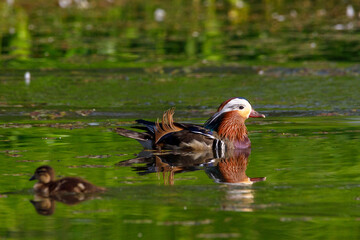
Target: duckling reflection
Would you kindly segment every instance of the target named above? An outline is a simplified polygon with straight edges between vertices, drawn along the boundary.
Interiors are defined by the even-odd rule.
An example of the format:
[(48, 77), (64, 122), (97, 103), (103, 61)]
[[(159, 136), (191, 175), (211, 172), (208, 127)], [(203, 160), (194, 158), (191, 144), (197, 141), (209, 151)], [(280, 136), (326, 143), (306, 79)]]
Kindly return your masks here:
[(33, 204), (33, 205), (38, 214), (42, 215), (46, 215), (49, 216), (53, 214), (55, 210), (56, 202), (60, 202), (65, 204), (68, 205), (75, 205), (84, 201), (94, 199), (96, 198), (98, 193), (91, 193), (87, 194), (81, 193), (65, 193), (61, 194), (57, 193), (57, 194), (47, 197), (37, 194), (34, 195), (34, 199), (29, 201)]
[(34, 200), (30, 201), (33, 205), (38, 213), (42, 215), (49, 215), (53, 214), (55, 207), (55, 201), (61, 202), (68, 205), (74, 205), (87, 200), (94, 198), (96, 193), (104, 192), (105, 188), (100, 187), (96, 186), (85, 180), (80, 178), (74, 177), (67, 177), (56, 180), (55, 177), (55, 173), (52, 167), (45, 165), (37, 168), (34, 175), (29, 179), (32, 180), (38, 179), (38, 181), (33, 188), (35, 193)]
[(30, 200), (38, 214), (42, 215), (49, 216), (53, 214), (55, 209), (55, 200), (52, 198), (45, 198), (38, 195), (34, 195), (34, 200)]
[(216, 159), (213, 166), (208, 166), (205, 170), (209, 177), (213, 179), (215, 182), (223, 184), (223, 188), (225, 192), (224, 200), (222, 202), (221, 209), (228, 211), (241, 211), (246, 212), (253, 211), (253, 207), (255, 190), (251, 188), (249, 188), (254, 182), (265, 181), (267, 177), (259, 177), (251, 178), (246, 175), (246, 172), (250, 150), (243, 150), (241, 151), (236, 151), (228, 152), (226, 157)]

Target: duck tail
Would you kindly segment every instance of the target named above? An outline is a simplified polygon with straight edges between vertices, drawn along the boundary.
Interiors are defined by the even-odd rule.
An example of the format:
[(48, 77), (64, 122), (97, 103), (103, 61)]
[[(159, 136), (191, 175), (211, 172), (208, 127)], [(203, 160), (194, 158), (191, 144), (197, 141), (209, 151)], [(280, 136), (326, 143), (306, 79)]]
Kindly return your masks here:
[(155, 133), (155, 129), (156, 125), (155, 122), (152, 122), (141, 119), (139, 119), (135, 121), (137, 122), (137, 123), (142, 125), (146, 127), (146, 129), (152, 133)]
[(153, 138), (149, 133), (143, 132), (138, 132), (121, 128), (117, 128), (113, 130), (120, 135), (123, 136), (137, 140), (144, 148), (148, 149), (152, 149), (153, 147)]
[(117, 133), (122, 136), (123, 136), (134, 139), (139, 141), (143, 141), (148, 140), (152, 137), (147, 133), (145, 132), (138, 132), (121, 128), (116, 128), (115, 131)]

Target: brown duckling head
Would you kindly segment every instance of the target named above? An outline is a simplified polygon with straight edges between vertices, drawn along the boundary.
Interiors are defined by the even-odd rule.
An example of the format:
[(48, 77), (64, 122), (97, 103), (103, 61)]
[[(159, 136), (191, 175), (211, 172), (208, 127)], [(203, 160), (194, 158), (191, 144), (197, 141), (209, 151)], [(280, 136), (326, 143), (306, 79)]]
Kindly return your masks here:
[(51, 167), (47, 165), (43, 165), (43, 166), (38, 167), (35, 171), (34, 175), (29, 179), (30, 181), (33, 180), (37, 180), (41, 183), (43, 183), (45, 184), (55, 180), (55, 173), (52, 167)]

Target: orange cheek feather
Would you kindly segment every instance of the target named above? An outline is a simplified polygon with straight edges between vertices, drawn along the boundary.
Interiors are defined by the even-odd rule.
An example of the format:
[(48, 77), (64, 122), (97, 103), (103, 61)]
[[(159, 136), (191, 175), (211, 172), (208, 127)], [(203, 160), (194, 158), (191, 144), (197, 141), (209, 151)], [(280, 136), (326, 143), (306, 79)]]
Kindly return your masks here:
[(240, 111), (237, 111), (238, 113), (242, 118), (247, 119), (250, 113), (250, 111), (248, 110), (244, 110)]

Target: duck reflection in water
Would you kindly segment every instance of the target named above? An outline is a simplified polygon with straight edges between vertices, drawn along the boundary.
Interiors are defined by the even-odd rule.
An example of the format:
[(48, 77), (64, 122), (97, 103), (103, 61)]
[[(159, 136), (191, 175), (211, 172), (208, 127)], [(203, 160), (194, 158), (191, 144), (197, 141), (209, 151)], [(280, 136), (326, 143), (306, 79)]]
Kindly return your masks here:
[[(210, 151), (191, 153), (193, 152), (155, 152), (145, 151), (141, 152), (137, 158), (117, 163), (118, 166), (130, 166), (141, 175), (152, 173), (163, 173), (165, 184), (174, 184), (174, 177), (176, 173), (179, 173), (193, 171), (204, 169), (208, 176), (218, 183), (224, 183), (241, 185), (248, 185), (260, 181), (266, 180), (266, 177), (249, 178), (246, 174), (246, 170), (250, 153), (250, 149), (239, 150), (227, 151), (220, 156), (216, 153)], [(146, 166), (132, 166), (135, 164), (146, 164)]]
[(205, 171), (208, 175), (211, 178), (217, 183), (222, 183), (225, 194), (224, 199), (222, 202), (221, 209), (227, 211), (239, 211), (246, 212), (253, 211), (253, 207), (255, 190), (249, 187), (255, 182), (264, 181), (266, 180), (266, 177), (247, 177), (246, 172), (247, 166), (250, 153), (250, 149), (239, 151), (233, 151), (223, 158), (216, 159), (213, 166), (206, 167)]
[(238, 185), (247, 185), (251, 184), (255, 182), (262, 181), (266, 180), (266, 177), (260, 177), (250, 178), (246, 175), (246, 171), (248, 162), (248, 159), (250, 155), (250, 149), (245, 149), (243, 150), (237, 150), (226, 152), (224, 157), (215, 159), (213, 165), (208, 165), (205, 170), (209, 177), (213, 179), (218, 183), (222, 183)]
[[(159, 178), (161, 173), (163, 178), (165, 185), (173, 185), (175, 180), (175, 174), (194, 171), (200, 170), (202, 166), (213, 159), (213, 153), (209, 151), (197, 152), (196, 153), (190, 152), (181, 151), (161, 152), (143, 151), (139, 153), (137, 158), (132, 159), (124, 161), (118, 163), (117, 166), (122, 166), (127, 167), (131, 166), (139, 175), (145, 175), (151, 173), (157, 173)], [(139, 164), (146, 164), (145, 165), (136, 166)]]
[(30, 201), (33, 205), (38, 213), (42, 215), (52, 215), (54, 211), (55, 207), (55, 201), (61, 202), (70, 205), (74, 205), (81, 202), (94, 198), (96, 193), (104, 192), (105, 188), (100, 187), (96, 186), (85, 180), (80, 178), (74, 177), (67, 177), (56, 180), (55, 177), (55, 173), (52, 167), (45, 165), (37, 168), (34, 175), (29, 180), (39, 180), (33, 187), (35, 195), (33, 200)]
[[(175, 174), (192, 171), (200, 170), (204, 169), (207, 175), (217, 183), (221, 184), (220, 188), (225, 191), (224, 199), (221, 205), (221, 210), (238, 211), (252, 211), (255, 191), (251, 186), (254, 182), (265, 181), (267, 177), (247, 177), (246, 172), (250, 152), (250, 148), (241, 150), (228, 151), (224, 153), (214, 152), (198, 152), (194, 153), (188, 152), (153, 152), (145, 151), (141, 152), (137, 158), (121, 162), (116, 165), (121, 166), (130, 166), (141, 175), (154, 173), (162, 174), (165, 185), (173, 185), (175, 181)], [(141, 166), (140, 164), (146, 164)]]

